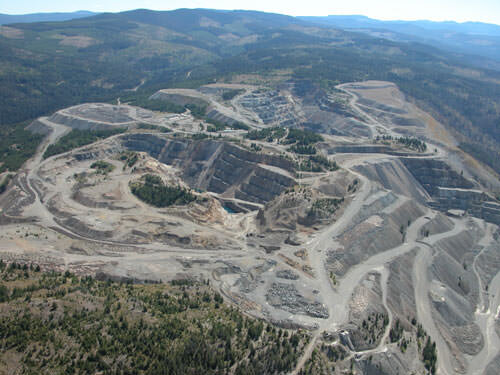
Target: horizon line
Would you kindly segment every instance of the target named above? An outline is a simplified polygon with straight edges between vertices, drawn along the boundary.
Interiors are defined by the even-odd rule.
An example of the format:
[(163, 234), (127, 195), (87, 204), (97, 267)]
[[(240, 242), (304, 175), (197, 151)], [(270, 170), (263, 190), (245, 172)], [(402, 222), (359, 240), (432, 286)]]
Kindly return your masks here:
[(140, 10), (146, 10), (156, 12), (169, 12), (181, 10), (201, 10), (224, 11), (228, 12), (243, 11), (257, 12), (271, 14), (283, 15), (295, 18), (308, 17), (315, 18), (338, 17), (362, 17), (370, 20), (386, 22), (422, 22), (445, 23), (465, 24), (472, 23), (476, 23), (488, 25), (492, 25), (500, 27), (500, 23), (489, 22), (473, 20), (459, 21), (451, 19), (443, 19), (437, 20), (421, 18), (415, 19), (406, 19), (400, 18), (389, 19), (375, 18), (361, 14), (338, 14), (316, 15), (292, 15), (284, 13), (272, 12), (250, 9), (229, 9), (207, 8), (193, 8), (181, 7), (183, 8), (167, 9), (134, 8), (116, 11), (96, 11), (85, 9), (81, 9), (73, 11), (47, 11), (24, 13), (5, 13), (0, 10), (0, 15), (13, 16), (21, 16), (55, 14), (65, 14), (88, 13), (95, 15), (110, 13), (115, 14)]

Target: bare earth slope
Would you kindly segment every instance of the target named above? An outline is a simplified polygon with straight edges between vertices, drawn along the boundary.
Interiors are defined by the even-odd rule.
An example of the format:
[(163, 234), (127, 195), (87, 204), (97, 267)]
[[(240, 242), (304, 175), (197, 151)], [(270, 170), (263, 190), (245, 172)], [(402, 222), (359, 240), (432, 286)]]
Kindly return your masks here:
[[(227, 83), (207, 85), (195, 90), (178, 89), (160, 90), (153, 98), (178, 103), (208, 103), (205, 117), (195, 118), (189, 110), (182, 114), (159, 113), (128, 105), (84, 104), (62, 110), (31, 125), (33, 130), (47, 134), (46, 141), (0, 196), (0, 258), (7, 262), (38, 263), (47, 268), (133, 280), (209, 279), (225, 298), (246, 313), (286, 328), (308, 330), (310, 339), (292, 373), (343, 373), (350, 371), (365, 375), (437, 372), (445, 375), (494, 373), (499, 354), (500, 262), (500, 205), (491, 193), (498, 186), (497, 177), (471, 163), (469, 158), (457, 150), (453, 138), (431, 117), (407, 101), (395, 85), (388, 82), (361, 82), (345, 84), (315, 101), (293, 95), (293, 82), (269, 87)], [(133, 188), (154, 174), (164, 185), (190, 193), (191, 201), (156, 207), (136, 195)], [(126, 132), (43, 159), (45, 149), (73, 129), (92, 131), (126, 127)], [(316, 138), (289, 129), (315, 129), (324, 133)], [(246, 130), (231, 128), (237, 122), (264, 136), (249, 137)], [(215, 131), (207, 131), (214, 120), (226, 125)], [(230, 100), (222, 99), (228, 90), (238, 90)]]

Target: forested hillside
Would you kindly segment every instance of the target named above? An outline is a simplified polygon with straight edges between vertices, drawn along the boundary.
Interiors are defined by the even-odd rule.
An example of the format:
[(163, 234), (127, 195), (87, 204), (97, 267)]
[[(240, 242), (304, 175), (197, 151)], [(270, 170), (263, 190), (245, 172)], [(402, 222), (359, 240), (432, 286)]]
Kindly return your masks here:
[(127, 90), (138, 87), (138, 95), (144, 96), (158, 88), (175, 87), (193, 87), (216, 80), (227, 79), (239, 73), (267, 74), (280, 70), (282, 80), (306, 80), (330, 90), (338, 83), (369, 79), (380, 79), (395, 82), (410, 97), (452, 129), (467, 150), (500, 171), (498, 161), (485, 159), (482, 153), (474, 152), (480, 144), (483, 150), (500, 150), (500, 73), (471, 67), (452, 54), (419, 43), (400, 43), (315, 25), (288, 16), (244, 11), (184, 10), (164, 12), (139, 10), (115, 14), (106, 14), (64, 22), (16, 24), (0, 28), (0, 124), (6, 127), (76, 103), (101, 100), (111, 100), (119, 96), (131, 94)]
[(12, 263), (7, 265), (0, 260), (0, 373), (11, 373), (15, 370), (27, 374), (215, 374), (227, 373), (242, 374), (284, 373), (293, 369), (309, 337), (305, 333), (285, 331), (263, 322), (248, 318), (223, 302), (222, 296), (203, 283), (187, 280), (168, 283), (134, 285), (130, 282), (99, 281), (91, 277), (80, 277), (71, 273), (43, 272), (38, 265)]
[[(360, 31), (372, 35), (377, 35), (392, 40), (426, 43), (453, 53), (459, 53), (469, 55), (476, 55), (475, 59), (467, 59), (473, 64), (480, 66), (493, 66), (498, 70), (500, 66), (500, 26), (493, 24), (478, 22), (466, 22), (460, 23), (452, 21), (446, 21), (440, 22), (423, 20), (417, 21), (404, 21), (400, 20), (390, 21), (384, 21), (357, 15), (343, 16), (330, 15), (325, 17), (298, 17), (304, 20), (343, 29)], [(482, 59), (477, 59), (477, 56), (482, 56)]]

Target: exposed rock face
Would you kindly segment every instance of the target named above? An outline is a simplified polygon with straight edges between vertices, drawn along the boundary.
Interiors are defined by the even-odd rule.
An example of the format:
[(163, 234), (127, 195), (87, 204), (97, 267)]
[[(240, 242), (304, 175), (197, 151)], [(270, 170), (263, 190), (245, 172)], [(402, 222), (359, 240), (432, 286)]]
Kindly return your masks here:
[[(389, 112), (389, 113), (402, 115), (408, 112), (404, 109), (395, 107), (391, 105), (387, 105), (365, 97), (361, 97), (358, 99), (358, 103), (366, 107), (372, 107), (372, 109), (381, 110), (379, 111)], [(356, 87), (353, 85), (352, 87), (358, 90), (362, 90), (365, 91), (370, 89), (365, 87), (360, 86)], [(372, 89), (376, 89), (374, 86)]]
[(305, 314), (314, 317), (326, 319), (329, 315), (327, 308), (322, 304), (318, 302), (309, 300), (300, 294), (293, 284), (281, 283), (273, 283), (266, 296), (267, 299), (271, 305), (290, 312), (294, 314)]
[(481, 216), (484, 220), (500, 225), (500, 204), (493, 202), (484, 202), (481, 206)]
[(232, 125), (238, 122), (239, 121), (225, 114), (214, 108), (211, 108), (211, 109), (207, 111), (206, 116), (208, 118), (223, 123), (230, 125)]
[(69, 116), (63, 113), (57, 112), (50, 117), (50, 121), (55, 123), (67, 125), (73, 129), (82, 130), (106, 130), (111, 128), (111, 126), (107, 124), (101, 123), (94, 121), (85, 119), (81, 119)]
[(170, 139), (150, 134), (130, 134), (122, 137), (123, 145), (130, 150), (147, 152), (153, 157), (163, 163), (174, 165), (183, 171), (183, 178), (192, 188), (210, 191), (250, 202), (261, 203), (266, 203), (295, 183), (289, 172), (293, 172), (293, 164), (285, 159), (270, 155), (253, 153), (228, 143), (210, 140), (196, 141), (185, 139)]
[(431, 196), (438, 196), (438, 187), (469, 189), (474, 188), (474, 184), (455, 171), (447, 164), (444, 161), (432, 159), (402, 158), (401, 160), (408, 169), (415, 177)]
[[(405, 115), (407, 111), (360, 96), (356, 109), (349, 94), (312, 89), (308, 95), (292, 94), (295, 83), (287, 82), (271, 90), (248, 86), (231, 99), (222, 101), (223, 87), (205, 87), (198, 90), (172, 89), (159, 92), (152, 97), (184, 105), (206, 106), (206, 117), (230, 124), (237, 120), (261, 128), (276, 126), (297, 126), (328, 134), (343, 134), (342, 138), (326, 136), (317, 146), (319, 153), (354, 153), (335, 156), (339, 171), (301, 172), (300, 184), (295, 184), (296, 167), (290, 160), (303, 161), (309, 157), (288, 154), (291, 159), (279, 158), (289, 147), (286, 143), (255, 141), (262, 153), (251, 152), (242, 130), (230, 131), (230, 137), (199, 140), (206, 135), (186, 136), (202, 129), (193, 106), (190, 114), (163, 115), (127, 105), (90, 104), (63, 109), (50, 118), (55, 122), (79, 129), (132, 126), (132, 131), (49, 159), (28, 175), (24, 170), (11, 181), (21, 190), (4, 192), (0, 199), (18, 202), (0, 215), (1, 224), (24, 220), (23, 225), (48, 227), (39, 253), (26, 246), (30, 236), (22, 238), (8, 228), (0, 237), (2, 250), (9, 237), (17, 238), (9, 246), (16, 252), (20, 246), (35, 257), (47, 247), (49, 255), (66, 260), (55, 264), (81, 268), (84, 260), (89, 270), (127, 280), (134, 278), (161, 280), (182, 277), (209, 279), (221, 293), (247, 313), (288, 328), (320, 329), (324, 338), (315, 337), (312, 359), (324, 353), (330, 362), (322, 369), (305, 368), (305, 372), (368, 375), (425, 374), (422, 362), (423, 327), (437, 345), (440, 367), (449, 358), (454, 369), (478, 368), (468, 357), (486, 366), (484, 352), (491, 362), (490, 331), (484, 330), (482, 321), (497, 290), (495, 278), (500, 268), (499, 234), (490, 239), (494, 227), (468, 217), (455, 219), (430, 211), (424, 204), (446, 211), (455, 208), (500, 223), (500, 205), (479, 190), (481, 185), (458, 156), (439, 159), (442, 152), (417, 153), (403, 147), (372, 142), (377, 133), (407, 130), (410, 137), (420, 136), (421, 123)], [(133, 196), (129, 185), (147, 173), (155, 173), (171, 186), (192, 187), (197, 199), (189, 204), (156, 209)], [(31, 131), (44, 133), (53, 127), (44, 117), (30, 126)], [(112, 164), (115, 168), (103, 175), (92, 166), (97, 160)], [(497, 374), (498, 360), (490, 363), (488, 375)], [(173, 132), (160, 134), (156, 124), (169, 127)], [(379, 119), (381, 124), (362, 123), (370, 118)], [(251, 210), (259, 210), (250, 214), (234, 214)], [(150, 123), (153, 127), (133, 125)], [(500, 334), (500, 320), (495, 327)]]
[(355, 118), (351, 117), (345, 117), (342, 115), (319, 109), (315, 104), (311, 106), (304, 106), (303, 109), (307, 120), (302, 125), (311, 130), (320, 133), (356, 137), (370, 137), (372, 134), (370, 128)]
[(65, 226), (73, 229), (73, 231), (81, 235), (87, 236), (91, 236), (94, 238), (102, 240), (108, 239), (112, 237), (113, 233), (112, 231), (102, 231), (91, 228), (80, 220), (74, 217), (71, 217), (63, 219), (55, 219), (56, 222), (61, 223)]
[(438, 194), (434, 199), (436, 201), (431, 203), (431, 207), (445, 211), (452, 209), (457, 209), (465, 211), (473, 216), (477, 217), (496, 224), (500, 224), (500, 204), (493, 202), (489, 196), (483, 192), (478, 190), (471, 190), (457, 189), (438, 187)]
[(86, 119), (114, 124), (129, 122), (135, 120), (130, 115), (130, 107), (100, 103), (94, 103), (92, 104), (84, 104), (71, 107), (65, 110), (65, 112), (71, 115)]
[(479, 208), (478, 206), (484, 201), (488, 199), (487, 195), (484, 192), (476, 190), (470, 190), (456, 189), (438, 186), (437, 191), (436, 198), (440, 206), (444, 209), (460, 209), (464, 210), (475, 209)]
[(138, 122), (134, 118), (130, 116), (130, 112), (134, 111), (136, 115), (142, 116), (146, 116), (148, 111), (138, 108), (134, 109), (128, 106), (119, 106), (100, 103), (95, 103), (91, 104), (85, 104), (72, 107), (54, 113), (49, 119), (53, 123), (66, 125), (73, 129), (84, 130), (107, 130), (121, 127), (125, 128)]
[(389, 375), (410, 374), (427, 373), (421, 364), (418, 360), (420, 356), (417, 350), (416, 346), (411, 345), (404, 354), (400, 349), (393, 350), (386, 352), (378, 353), (371, 358), (369, 356), (362, 359), (358, 362), (356, 362), (356, 373), (364, 375)]
[(412, 273), (407, 271), (412, 267), (416, 253), (416, 251), (412, 251), (395, 259), (394, 261), (390, 263), (389, 269), (390, 273), (387, 285), (388, 291), (387, 303), (389, 308), (395, 313), (404, 324), (410, 324), (411, 319), (415, 313), (416, 309), (416, 305)]
[(357, 225), (374, 215), (378, 215), (382, 211), (388, 208), (388, 207), (396, 202), (398, 198), (391, 192), (382, 195), (370, 203), (363, 206), (363, 210), (360, 210), (349, 225), (347, 230), (350, 230)]
[(194, 105), (201, 108), (205, 108), (205, 116), (209, 119), (230, 125), (232, 125), (238, 122), (245, 122), (246, 117), (234, 112), (232, 108), (213, 101), (211, 95), (217, 95), (219, 98), (226, 89), (219, 87), (214, 87), (204, 86), (198, 90), (183, 89), (175, 90), (161, 90), (152, 95), (149, 99), (162, 100), (181, 106), (185, 106)]
[(435, 312), (434, 316), (444, 337), (448, 338), (448, 345), (456, 350), (459, 361), (463, 361), (463, 354), (475, 355), (480, 352), (484, 344), (484, 338), (478, 326), (475, 322), (475, 312), (477, 308), (479, 289), (478, 281), (470, 263), (472, 258), (477, 251), (477, 241), (482, 235), (481, 231), (473, 225), (470, 228), (454, 236), (439, 241), (436, 245), (437, 252), (432, 264), (431, 270), (434, 280), (431, 287), (430, 295)]
[(455, 171), (443, 161), (432, 159), (403, 158), (402, 161), (408, 169), (434, 200), (429, 202), (431, 207), (442, 211), (447, 211), (451, 209), (459, 209), (465, 211), (471, 215), (496, 224), (500, 224), (500, 205), (482, 191), (473, 189), (477, 187), (471, 182)]
[(454, 225), (452, 221), (446, 216), (444, 214), (438, 213), (436, 216), (423, 226), (422, 225), (420, 236), (425, 237), (432, 235), (441, 233), (446, 232), (452, 229)]
[(466, 267), (478, 250), (477, 245), (477, 241), (481, 234), (483, 234), (473, 229), (469, 229), (454, 236), (442, 240), (437, 243), (437, 248), (441, 251), (436, 256), (433, 266), (438, 280), (446, 284), (457, 293), (468, 300), (474, 310), (477, 302), (478, 294), (478, 281), (471, 267)]
[(368, 145), (346, 144), (344, 145), (339, 145), (331, 147), (328, 150), (330, 154), (339, 153), (362, 153), (360, 154), (369, 153), (381, 153), (390, 155), (401, 156), (410, 156), (416, 153), (405, 151), (398, 151), (391, 147), (383, 145), (378, 145), (376, 144)]
[(51, 129), (51, 128), (39, 120), (34, 120), (30, 125), (26, 127), (26, 129), (36, 134), (40, 134), (44, 136), (48, 135), (52, 130)]
[[(359, 99), (358, 103), (362, 104), (365, 112), (373, 116), (378, 119), (378, 121), (386, 123), (390, 123), (395, 126), (400, 127), (414, 127), (421, 128), (425, 127), (425, 123), (420, 119), (412, 117), (401, 116), (400, 114), (406, 114), (402, 110), (392, 107), (381, 104), (377, 104), (373, 107), (373, 101), (366, 99)], [(397, 132), (401, 132), (399, 128)]]
[(498, 374), (498, 370), (500, 367), (500, 354), (499, 354), (491, 361), (487, 368), (485, 372), (485, 375), (494, 375)]
[(257, 90), (240, 98), (240, 104), (244, 107), (255, 112), (264, 123), (282, 126), (292, 126), (297, 124), (298, 120), (292, 105), (289, 100), (278, 92), (270, 90), (270, 91)]
[[(353, 180), (353, 176), (348, 176), (343, 181), (340, 177), (347, 176), (343, 173), (338, 173), (340, 178), (328, 178), (324, 185), (320, 185), (316, 188), (311, 188), (297, 187), (287, 190), (260, 209), (257, 218), (260, 230), (267, 233), (281, 231), (288, 232), (292, 235), (300, 230), (301, 226), (309, 227), (316, 226), (320, 226), (333, 222), (342, 210), (344, 200), (344, 196), (347, 192), (347, 184)], [(298, 246), (291, 238), (289, 234), (287, 244)], [(327, 191), (334, 192), (340, 191), (339, 195), (329, 195)], [(330, 205), (326, 202), (332, 202)]]
[[(497, 273), (500, 268), (500, 244), (497, 239), (495, 240), (480, 252), (482, 253), (478, 256), (476, 266), (478, 269), (478, 273), (482, 281), (482, 285), (489, 285)], [(490, 301), (487, 297), (487, 291), (483, 289), (483, 300), (486, 310), (490, 305)], [(497, 322), (498, 329), (500, 327), (500, 318)], [(500, 333), (500, 329), (498, 332)]]
[(206, 101), (200, 98), (194, 96), (168, 92), (163, 90), (157, 92), (150, 97), (150, 99), (160, 100), (164, 100), (173, 103), (177, 105), (184, 106), (189, 104), (193, 104), (201, 107), (209, 105)]
[(293, 180), (287, 177), (260, 167), (257, 167), (250, 176), (249, 180), (241, 185), (239, 189), (235, 193), (236, 198), (253, 202), (264, 203), (269, 201), (281, 193), (281, 191), (294, 184)]
[(389, 213), (382, 212), (391, 204), (386, 195), (380, 198), (371, 204), (363, 208), (364, 214), (354, 218), (354, 225), (346, 230), (339, 238), (340, 247), (330, 249), (328, 253), (327, 264), (328, 269), (333, 272), (338, 276), (344, 276), (350, 268), (372, 256), (386, 250), (394, 248), (403, 243), (407, 225), (424, 214), (421, 206), (412, 201), (408, 201), (403, 203)]
[(307, 80), (297, 80), (291, 85), (296, 101), (301, 100), (301, 114), (306, 119), (302, 124), (304, 127), (316, 132), (337, 135), (360, 137), (370, 137), (372, 134), (371, 129), (362, 122), (348, 104), (349, 99), (349, 95), (336, 92), (335, 94), (329, 93)]
[(279, 278), (290, 280), (295, 280), (299, 279), (299, 275), (295, 272), (291, 270), (287, 269), (283, 270), (277, 271), (276, 276)]
[(371, 180), (378, 181), (383, 188), (390, 190), (397, 194), (401, 194), (415, 199), (421, 203), (423, 203), (429, 200), (429, 196), (412, 174), (408, 170), (402, 162), (398, 159), (387, 159), (389, 160), (379, 162), (365, 163), (357, 167), (356, 170), (366, 176)]

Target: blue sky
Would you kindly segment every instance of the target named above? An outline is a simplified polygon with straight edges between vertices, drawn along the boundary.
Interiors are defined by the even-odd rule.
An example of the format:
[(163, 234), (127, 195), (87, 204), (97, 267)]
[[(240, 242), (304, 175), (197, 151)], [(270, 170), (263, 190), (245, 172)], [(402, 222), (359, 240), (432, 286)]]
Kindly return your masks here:
[(379, 19), (402, 19), (406, 20), (425, 19), (440, 21), (444, 20), (465, 21), (479, 21), (500, 24), (500, 0), (414, 0), (410, 1), (406, 0), (317, 0), (300, 1), (280, 0), (255, 0), (251, 1), (231, 0), (90, 0), (0, 0), (0, 13), (17, 14), (40, 12), (65, 12), (78, 10), (105, 11), (113, 12), (141, 8), (145, 8), (157, 10), (168, 10), (181, 8), (249, 9), (295, 15), (360, 14)]

